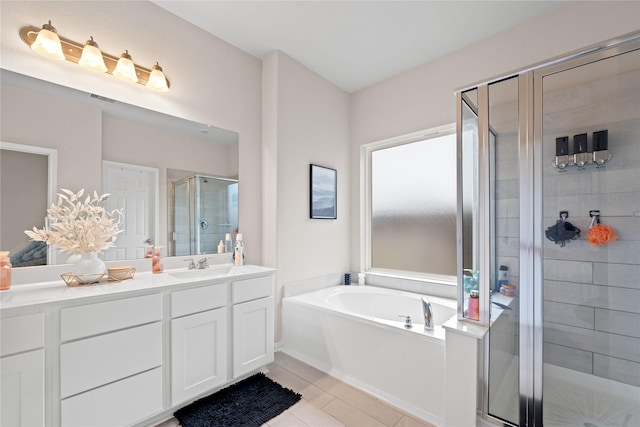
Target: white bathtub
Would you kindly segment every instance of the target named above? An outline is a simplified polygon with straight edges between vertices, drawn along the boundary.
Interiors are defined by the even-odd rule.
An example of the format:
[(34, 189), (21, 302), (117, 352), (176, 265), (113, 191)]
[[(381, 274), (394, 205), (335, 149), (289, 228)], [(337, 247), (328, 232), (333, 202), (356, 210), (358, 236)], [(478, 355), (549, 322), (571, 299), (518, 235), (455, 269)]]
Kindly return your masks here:
[[(338, 286), (283, 299), (283, 351), (307, 363), (357, 386), (402, 409), (436, 425), (442, 425), (444, 413), (444, 377), (445, 349), (443, 323), (456, 315), (456, 301), (437, 297), (429, 297), (433, 309), (435, 324), (434, 330), (425, 331), (421, 300), (421, 295), (393, 290), (368, 286)], [(413, 329), (404, 328), (404, 319), (398, 315), (411, 315)]]

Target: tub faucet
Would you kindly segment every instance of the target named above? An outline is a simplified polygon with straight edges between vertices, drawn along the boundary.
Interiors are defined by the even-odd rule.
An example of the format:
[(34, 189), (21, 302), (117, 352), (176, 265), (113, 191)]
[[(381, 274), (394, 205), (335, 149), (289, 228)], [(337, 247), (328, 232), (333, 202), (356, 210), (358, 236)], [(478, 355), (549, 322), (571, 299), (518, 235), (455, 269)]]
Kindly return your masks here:
[(424, 329), (429, 330), (434, 330), (434, 325), (433, 314), (431, 305), (427, 297), (421, 297), (424, 318), (425, 322)]
[(410, 316), (408, 315), (397, 315), (400, 317), (405, 318), (405, 320), (404, 327), (408, 329), (412, 328), (412, 321)]

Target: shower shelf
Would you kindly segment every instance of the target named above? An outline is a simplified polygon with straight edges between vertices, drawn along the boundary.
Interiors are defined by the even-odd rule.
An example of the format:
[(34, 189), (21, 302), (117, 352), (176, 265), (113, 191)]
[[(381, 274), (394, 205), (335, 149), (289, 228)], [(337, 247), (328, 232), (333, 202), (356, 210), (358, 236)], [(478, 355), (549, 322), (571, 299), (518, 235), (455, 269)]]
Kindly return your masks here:
[(608, 149), (595, 152), (586, 152), (580, 154), (586, 154), (588, 157), (581, 166), (574, 160), (574, 155), (556, 156), (552, 162), (552, 166), (559, 169), (559, 172), (565, 172), (569, 166), (575, 166), (579, 170), (584, 169), (586, 165), (594, 164), (596, 168), (604, 167), (605, 163), (612, 159), (612, 154), (608, 152)]

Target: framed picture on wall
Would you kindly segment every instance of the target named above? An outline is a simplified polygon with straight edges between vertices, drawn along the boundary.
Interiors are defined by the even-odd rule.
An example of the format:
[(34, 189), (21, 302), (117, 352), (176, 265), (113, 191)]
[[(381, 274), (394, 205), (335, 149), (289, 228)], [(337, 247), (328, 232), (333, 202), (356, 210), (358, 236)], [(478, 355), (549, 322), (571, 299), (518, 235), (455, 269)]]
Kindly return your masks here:
[(337, 219), (337, 170), (317, 165), (310, 164), (310, 218), (315, 219)]

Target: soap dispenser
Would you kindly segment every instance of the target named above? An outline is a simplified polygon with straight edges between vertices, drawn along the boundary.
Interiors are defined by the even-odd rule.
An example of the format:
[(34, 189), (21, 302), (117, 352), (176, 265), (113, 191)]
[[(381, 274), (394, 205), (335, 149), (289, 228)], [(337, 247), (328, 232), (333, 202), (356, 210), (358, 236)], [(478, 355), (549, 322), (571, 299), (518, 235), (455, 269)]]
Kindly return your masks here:
[(163, 271), (163, 267), (161, 254), (161, 250), (162, 246), (155, 246), (155, 251), (152, 257), (152, 273), (156, 274), (164, 272)]
[(10, 289), (11, 285), (11, 279), (12, 265), (10, 261), (10, 257), (9, 256), (10, 252), (6, 251), (0, 251), (0, 290), (6, 290)]
[(234, 251), (233, 256), (234, 265), (238, 266), (242, 266), (244, 263), (244, 247), (242, 238), (242, 234), (238, 233), (236, 237), (236, 242)]

